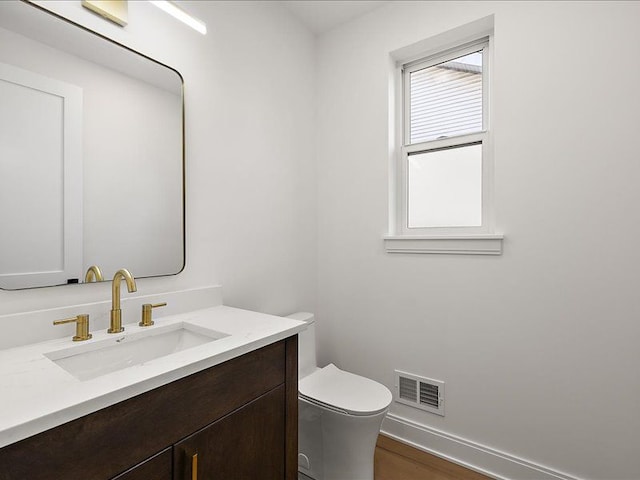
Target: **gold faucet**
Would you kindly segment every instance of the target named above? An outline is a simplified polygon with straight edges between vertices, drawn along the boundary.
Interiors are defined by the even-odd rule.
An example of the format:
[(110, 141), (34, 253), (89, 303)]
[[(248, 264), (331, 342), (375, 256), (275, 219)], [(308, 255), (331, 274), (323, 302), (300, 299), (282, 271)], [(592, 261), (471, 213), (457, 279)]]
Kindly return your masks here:
[(112, 308), (110, 314), (110, 328), (106, 331), (109, 333), (119, 333), (123, 331), (121, 316), (120, 301), (120, 287), (122, 279), (126, 281), (128, 292), (131, 293), (137, 291), (135, 280), (128, 270), (124, 269), (120, 269), (114, 275), (112, 283)]
[(102, 282), (104, 279), (101, 271), (99, 267), (95, 265), (91, 265), (93, 266), (90, 266), (86, 273), (85, 278), (85, 283), (89, 283), (93, 281), (96, 282)]

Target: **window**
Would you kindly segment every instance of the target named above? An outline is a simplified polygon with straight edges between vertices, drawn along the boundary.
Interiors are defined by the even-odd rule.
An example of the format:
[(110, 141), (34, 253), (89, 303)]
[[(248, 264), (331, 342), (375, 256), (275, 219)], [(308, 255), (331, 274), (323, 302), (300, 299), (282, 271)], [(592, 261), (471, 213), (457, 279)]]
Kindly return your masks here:
[(476, 232), (486, 231), (489, 212), (482, 208), (489, 202), (482, 195), (488, 190), (483, 187), (483, 162), (485, 158), (488, 132), (485, 70), (488, 42), (482, 42), (451, 51), (445, 54), (403, 66), (403, 104), (404, 114), (402, 160), (406, 206), (403, 213), (404, 234), (427, 229), (463, 229)]
[[(411, 248), (399, 248), (399, 243), (392, 240), (406, 239), (413, 240), (430, 237), (464, 240), (464, 248), (437, 248), (445, 253), (501, 253), (501, 235), (493, 235), (492, 174), (492, 155), (490, 143), (489, 102), (489, 38), (484, 38), (415, 61), (399, 64), (397, 88), (401, 89), (401, 100), (397, 101), (400, 111), (398, 125), (398, 147), (395, 160), (395, 224), (391, 228), (394, 234), (387, 237), (387, 251), (421, 251), (414, 242)], [(469, 240), (499, 240), (500, 246), (493, 242), (488, 251), (469, 250)], [(428, 253), (436, 253), (427, 248)]]

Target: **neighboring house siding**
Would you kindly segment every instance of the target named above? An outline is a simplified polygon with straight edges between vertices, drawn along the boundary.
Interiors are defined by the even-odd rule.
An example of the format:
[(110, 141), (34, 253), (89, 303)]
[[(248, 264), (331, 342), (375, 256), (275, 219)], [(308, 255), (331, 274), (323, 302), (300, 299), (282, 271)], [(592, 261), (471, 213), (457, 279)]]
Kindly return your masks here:
[(481, 68), (455, 62), (447, 62), (446, 64), (438, 65), (413, 72), (410, 79), (411, 99), (410, 144), (418, 143), (443, 137), (463, 134), (482, 130), (482, 79)]

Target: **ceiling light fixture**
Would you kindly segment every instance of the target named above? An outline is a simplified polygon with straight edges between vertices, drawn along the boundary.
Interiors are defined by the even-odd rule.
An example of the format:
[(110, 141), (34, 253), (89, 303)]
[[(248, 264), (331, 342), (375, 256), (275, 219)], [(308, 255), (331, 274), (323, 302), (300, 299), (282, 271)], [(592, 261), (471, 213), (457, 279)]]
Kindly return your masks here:
[(203, 35), (207, 33), (207, 28), (205, 23), (188, 14), (174, 3), (166, 0), (149, 0), (151, 4), (152, 4), (189, 26)]

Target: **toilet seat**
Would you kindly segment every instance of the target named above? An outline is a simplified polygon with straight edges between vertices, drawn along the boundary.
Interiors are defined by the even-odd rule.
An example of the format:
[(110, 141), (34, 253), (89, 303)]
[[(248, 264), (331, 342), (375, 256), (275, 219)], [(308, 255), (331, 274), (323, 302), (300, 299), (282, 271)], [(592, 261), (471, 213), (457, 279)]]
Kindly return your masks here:
[(391, 392), (383, 385), (370, 379), (340, 370), (334, 364), (330, 364), (325, 367), (317, 370), (299, 381), (299, 393), (302, 398), (313, 403), (347, 414), (357, 416), (373, 415), (385, 411), (389, 406), (392, 400)]

